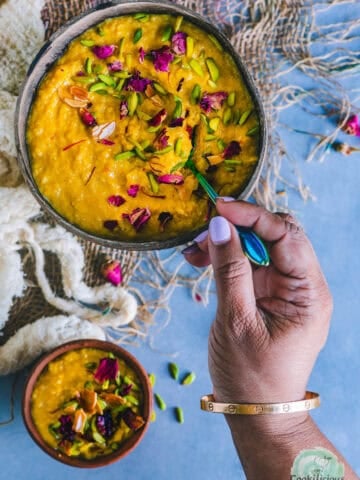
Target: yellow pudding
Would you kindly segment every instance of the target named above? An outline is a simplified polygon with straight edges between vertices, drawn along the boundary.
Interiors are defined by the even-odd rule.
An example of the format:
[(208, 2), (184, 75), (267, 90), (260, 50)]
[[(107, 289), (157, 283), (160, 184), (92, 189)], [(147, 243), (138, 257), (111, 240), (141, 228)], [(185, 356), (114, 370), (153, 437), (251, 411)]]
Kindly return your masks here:
[(58, 213), (86, 232), (118, 239), (136, 241), (169, 239), (204, 226), (212, 213), (208, 199), (192, 172), (185, 164), (195, 143), (194, 164), (220, 195), (236, 196), (245, 188), (258, 162), (258, 118), (251, 98), (233, 60), (215, 38), (181, 17), (144, 13), (112, 18), (85, 32), (70, 43), (65, 53), (51, 68), (40, 84), (32, 108), (27, 127), (27, 140), (32, 163), (33, 175), (40, 191)]

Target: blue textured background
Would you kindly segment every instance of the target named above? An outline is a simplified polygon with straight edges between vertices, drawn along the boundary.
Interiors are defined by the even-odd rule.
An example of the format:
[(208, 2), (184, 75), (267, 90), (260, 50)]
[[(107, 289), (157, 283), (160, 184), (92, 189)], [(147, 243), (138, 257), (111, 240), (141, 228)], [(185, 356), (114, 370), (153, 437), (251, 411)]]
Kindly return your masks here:
[[(221, 415), (211, 415), (199, 410), (199, 396), (212, 391), (207, 368), (207, 335), (216, 308), (216, 299), (213, 294), (207, 308), (193, 302), (187, 290), (177, 290), (172, 300), (173, 317), (169, 326), (156, 336), (155, 351), (146, 346), (130, 349), (144, 365), (147, 370), (157, 374), (156, 391), (162, 394), (169, 408), (161, 413), (157, 408), (157, 420), (150, 427), (147, 435), (136, 451), (117, 464), (94, 471), (72, 469), (54, 461), (40, 450), (29, 437), (22, 422), (20, 411), (22, 389), (26, 371), (22, 375), (16, 391), (16, 417), (13, 423), (0, 429), (0, 479), (62, 480), (66, 478), (85, 480), (120, 478), (131, 480), (145, 479), (178, 480), (190, 477), (197, 480), (234, 479), (244, 478), (225, 422)], [(309, 185), (318, 201), (305, 203), (295, 194), (290, 195), (289, 204), (299, 217), (313, 243), (333, 294), (335, 308), (327, 345), (321, 353), (310, 380), (309, 388), (322, 393), (322, 406), (312, 414), (322, 430), (342, 452), (359, 475), (360, 473), (360, 411), (359, 406), (360, 390), (359, 377), (360, 299), (359, 290), (360, 266), (359, 243), (360, 234), (359, 153), (348, 157), (333, 153), (329, 154), (323, 163), (305, 163), (304, 159), (314, 139), (284, 130), (283, 139), (297, 160), (305, 184)], [(292, 108), (283, 114), (282, 120), (298, 128), (303, 124), (308, 131), (325, 132), (334, 126), (329, 122), (320, 122), (305, 115), (300, 109)], [(172, 360), (167, 353), (179, 352), (176, 360), (182, 371), (195, 370), (198, 380), (187, 388), (176, 384), (167, 374), (167, 362)], [(8, 404), (13, 376), (0, 378), (0, 421), (8, 418)], [(185, 414), (185, 424), (179, 425), (175, 420), (172, 406), (182, 406)], [(345, 15), (345, 9), (337, 10), (338, 17), (331, 16), (323, 21), (336, 21)], [(360, 139), (350, 138), (350, 143), (360, 147)], [(360, 10), (354, 6), (355, 10), (347, 11), (348, 18)]]

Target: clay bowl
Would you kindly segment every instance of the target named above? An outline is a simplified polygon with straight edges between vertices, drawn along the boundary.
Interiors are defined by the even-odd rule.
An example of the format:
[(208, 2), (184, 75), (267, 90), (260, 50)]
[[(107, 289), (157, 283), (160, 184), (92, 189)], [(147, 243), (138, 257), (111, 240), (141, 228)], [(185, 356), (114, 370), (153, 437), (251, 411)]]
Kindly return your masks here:
[[(24, 422), (27, 429), (32, 438), (43, 451), (58, 461), (74, 467), (87, 468), (94, 468), (108, 465), (121, 459), (134, 450), (143, 438), (149, 425), (152, 408), (152, 390), (149, 382), (147, 373), (135, 357), (122, 348), (112, 343), (104, 341), (90, 339), (88, 340), (77, 340), (62, 345), (41, 357), (32, 370), (26, 384), (23, 396), (22, 407), (22, 413)], [(36, 427), (31, 412), (31, 402), (33, 389), (40, 375), (47, 367), (50, 362), (67, 352), (83, 348), (91, 348), (100, 349), (114, 354), (125, 361), (128, 366), (136, 373), (139, 379), (143, 394), (143, 402), (141, 414), (145, 421), (145, 425), (141, 429), (134, 432), (133, 436), (120, 445), (118, 449), (108, 455), (89, 460), (82, 458), (68, 456), (48, 445), (43, 439)]]
[(248, 198), (256, 185), (259, 178), (266, 154), (267, 146), (267, 128), (265, 114), (258, 91), (245, 65), (228, 40), (216, 27), (201, 16), (182, 6), (161, 0), (148, 0), (144, 1), (114, 1), (105, 3), (74, 18), (57, 31), (44, 45), (34, 59), (28, 71), (26, 79), (19, 96), (16, 112), (15, 129), (18, 158), (22, 173), (32, 193), (43, 208), (53, 219), (71, 232), (87, 240), (103, 246), (117, 249), (142, 251), (146, 250), (163, 249), (181, 245), (191, 240), (205, 228), (204, 226), (198, 228), (165, 240), (124, 241), (90, 233), (71, 223), (56, 211), (39, 190), (33, 177), (31, 167), (31, 159), (26, 140), (26, 131), (28, 118), (37, 89), (43, 77), (57, 60), (64, 52), (68, 44), (75, 38), (88, 29), (108, 18), (124, 15), (130, 15), (142, 12), (165, 14), (180, 15), (206, 32), (215, 36), (224, 49), (231, 55), (243, 79), (245, 85), (251, 96), (259, 121), (258, 147), (259, 157), (258, 163), (247, 184), (239, 195), (240, 200)]

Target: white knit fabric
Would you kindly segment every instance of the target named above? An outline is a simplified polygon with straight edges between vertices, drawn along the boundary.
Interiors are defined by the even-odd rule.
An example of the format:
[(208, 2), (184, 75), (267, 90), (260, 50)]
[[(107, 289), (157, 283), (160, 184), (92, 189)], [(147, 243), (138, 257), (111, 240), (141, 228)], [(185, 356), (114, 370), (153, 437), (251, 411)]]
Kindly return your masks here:
[[(30, 61), (43, 42), (44, 36), (44, 29), (40, 16), (43, 0), (9, 0), (0, 4), (0, 44), (6, 53), (1, 58), (0, 79), (0, 333), (9, 319), (9, 314), (14, 298), (21, 297), (27, 286), (23, 273), (19, 250), (26, 246), (35, 258), (35, 275), (45, 298), (51, 305), (64, 312), (65, 316), (44, 317), (20, 329), (7, 343), (0, 347), (0, 375), (8, 374), (23, 367), (35, 359), (39, 354), (71, 339), (84, 338), (105, 338), (104, 327), (118, 328), (127, 325), (134, 319), (137, 311), (136, 299), (124, 289), (108, 284), (93, 288), (88, 287), (83, 281), (83, 271), (85, 264), (83, 251), (75, 237), (59, 226), (53, 227), (32, 220), (40, 213), (40, 207), (22, 181), (17, 162), (13, 128), (15, 105), (19, 88)], [(44, 269), (45, 260), (44, 251), (49, 251), (57, 255), (61, 268), (61, 276), (66, 298), (60, 298), (52, 290)], [(109, 311), (106, 315), (83, 304), (89, 305), (98, 304), (109, 306)]]

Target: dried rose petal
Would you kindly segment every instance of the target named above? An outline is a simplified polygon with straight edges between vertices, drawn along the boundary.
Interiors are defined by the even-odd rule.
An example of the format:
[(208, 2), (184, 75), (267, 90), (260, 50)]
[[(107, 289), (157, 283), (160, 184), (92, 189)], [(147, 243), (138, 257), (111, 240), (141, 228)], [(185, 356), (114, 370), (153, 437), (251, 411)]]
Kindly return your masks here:
[(183, 124), (184, 118), (180, 117), (174, 119), (169, 122), (169, 127), (172, 128), (176, 127), (184, 125)]
[(130, 185), (130, 186), (127, 190), (127, 194), (132, 197), (134, 198), (136, 197), (140, 187), (138, 184), (133, 184), (135, 185)]
[(120, 392), (120, 395), (124, 397), (125, 396), (129, 394), (133, 387), (133, 384), (126, 384), (122, 385), (122, 388)]
[(159, 146), (162, 149), (167, 147), (168, 145), (169, 136), (165, 134), (167, 133), (167, 132), (166, 128), (163, 128), (159, 133), (156, 138), (155, 141)]
[(147, 78), (142, 78), (139, 71), (135, 71), (134, 75), (127, 80), (125, 90), (130, 91), (140, 92), (144, 92), (146, 89), (146, 87), (152, 83), (152, 80), (151, 80)]
[(97, 125), (96, 119), (94, 117), (88, 110), (84, 108), (80, 108), (79, 111), (79, 112), (81, 119), (86, 126), (93, 127)]
[(164, 174), (166, 175), (159, 176), (157, 179), (158, 183), (170, 184), (174, 184), (179, 185), (184, 183), (184, 178), (182, 175), (178, 174)]
[(109, 71), (112, 72), (118, 72), (123, 70), (123, 64), (118, 60), (115, 61), (108, 64), (107, 65)]
[(124, 421), (128, 427), (135, 431), (141, 428), (145, 423), (144, 419), (140, 416), (136, 415), (130, 408), (124, 412), (122, 417)]
[(155, 69), (156, 71), (167, 72), (169, 71), (169, 64), (173, 61), (174, 57), (173, 53), (171, 53), (170, 49), (168, 46), (164, 46), (160, 48), (161, 49), (151, 51), (151, 54), (153, 58)]
[(81, 77), (85, 76), (85, 73), (82, 71), (78, 71), (76, 74), (76, 76)]
[(149, 122), (148, 122), (150, 126), (158, 127), (166, 118), (167, 117), (167, 113), (165, 109), (161, 109), (151, 120), (150, 118)]
[(119, 195), (113, 195), (109, 197), (108, 198), (107, 200), (109, 204), (113, 206), (118, 207), (125, 203), (126, 200), (121, 196)]
[(120, 263), (116, 260), (115, 260), (108, 262), (103, 266), (101, 271), (105, 279), (107, 280), (115, 286), (118, 286), (122, 281), (122, 272)]
[(105, 220), (103, 223), (104, 228), (109, 229), (107, 230), (113, 231), (117, 226), (118, 228), (118, 221), (116, 220)]
[(360, 136), (360, 127), (359, 120), (357, 115), (352, 115), (347, 121), (343, 128), (343, 131), (349, 135)]
[(61, 424), (59, 428), (59, 432), (62, 436), (62, 440), (67, 440), (71, 442), (74, 440), (75, 434), (76, 433), (73, 429), (73, 424), (72, 419), (70, 415), (62, 415), (59, 419), (60, 424)]
[(124, 100), (120, 102), (120, 119), (121, 119), (125, 118), (128, 114), (129, 110), (128, 109), (128, 104), (127, 100)]
[(146, 53), (144, 49), (142, 48), (144, 47), (140, 47), (139, 52), (139, 63), (141, 63), (141, 65), (144, 61)]
[(129, 214), (123, 214), (123, 218), (124, 218), (130, 221), (131, 225), (133, 225), (137, 232), (138, 231), (139, 231), (151, 217), (151, 213), (149, 209), (147, 208), (136, 208)]
[(219, 92), (210, 93), (206, 92), (205, 91), (200, 101), (200, 106), (206, 113), (210, 113), (212, 109), (216, 111), (220, 109), (223, 103), (226, 99), (228, 97), (228, 93), (223, 91), (219, 91)]
[(106, 438), (110, 438), (114, 432), (114, 423), (112, 417), (110, 409), (106, 409), (103, 414), (104, 415), (97, 415), (96, 420), (96, 427), (99, 432), (102, 436)]
[(172, 44), (172, 48), (173, 52), (177, 55), (182, 55), (186, 53), (186, 42), (187, 34), (184, 32), (179, 31), (173, 35), (171, 40)]
[(94, 372), (94, 377), (100, 384), (107, 380), (115, 380), (118, 374), (119, 370), (118, 360), (115, 358), (105, 357), (100, 360), (99, 364), (95, 373)]
[(192, 127), (188, 125), (186, 127), (186, 132), (187, 132), (190, 139), (191, 140), (192, 140), (193, 134), (193, 127)]
[(92, 49), (93, 53), (100, 59), (105, 59), (111, 56), (114, 52), (116, 48), (116, 46), (114, 45), (104, 45), (102, 46), (94, 46)]
[(173, 215), (169, 212), (161, 212), (158, 217), (158, 221), (160, 222), (160, 231), (163, 232), (167, 223), (171, 220), (173, 219)]
[(239, 142), (237, 141), (231, 141), (227, 146), (224, 151), (223, 154), (223, 158), (226, 159), (230, 159), (239, 155), (241, 151), (241, 147)]
[(98, 143), (109, 146), (111, 146), (115, 144), (116, 143), (112, 141), (107, 139), (100, 139), (102, 140), (98, 140)]

